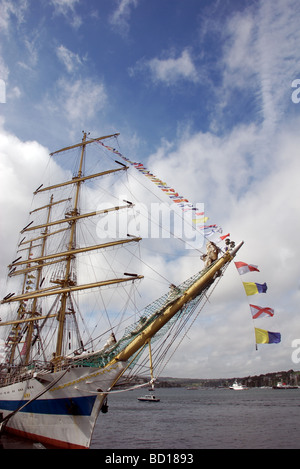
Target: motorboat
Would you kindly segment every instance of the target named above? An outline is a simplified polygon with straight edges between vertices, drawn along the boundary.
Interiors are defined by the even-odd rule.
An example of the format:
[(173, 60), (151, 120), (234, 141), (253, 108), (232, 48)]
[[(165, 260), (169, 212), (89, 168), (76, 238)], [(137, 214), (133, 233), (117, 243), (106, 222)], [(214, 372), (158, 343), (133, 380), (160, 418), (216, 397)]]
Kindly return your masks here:
[(138, 398), (139, 401), (157, 402), (158, 402), (161, 400), (158, 398), (154, 396), (156, 395), (150, 394), (143, 396)]
[(229, 389), (236, 390), (246, 390), (249, 388), (245, 386), (241, 384), (240, 384), (236, 381), (235, 381), (232, 386), (229, 387)]

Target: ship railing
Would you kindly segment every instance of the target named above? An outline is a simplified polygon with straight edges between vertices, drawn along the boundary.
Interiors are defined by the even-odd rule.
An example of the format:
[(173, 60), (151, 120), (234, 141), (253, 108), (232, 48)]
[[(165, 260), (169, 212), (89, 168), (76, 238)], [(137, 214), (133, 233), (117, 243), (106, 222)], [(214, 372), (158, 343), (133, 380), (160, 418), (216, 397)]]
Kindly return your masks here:
[(51, 371), (51, 366), (50, 362), (35, 361), (25, 366), (21, 364), (19, 365), (2, 365), (2, 369), (0, 371), (0, 386), (5, 386), (13, 384), (33, 378), (35, 373), (42, 370), (47, 370)]

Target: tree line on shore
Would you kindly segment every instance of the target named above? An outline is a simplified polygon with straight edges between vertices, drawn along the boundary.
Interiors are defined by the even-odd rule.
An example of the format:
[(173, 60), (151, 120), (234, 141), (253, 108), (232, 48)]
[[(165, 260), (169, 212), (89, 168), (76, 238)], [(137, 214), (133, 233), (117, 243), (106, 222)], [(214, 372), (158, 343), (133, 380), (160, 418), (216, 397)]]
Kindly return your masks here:
[(300, 386), (300, 371), (289, 370), (287, 371), (283, 371), (275, 372), (252, 376), (227, 378), (211, 379), (176, 378), (168, 377), (162, 377), (155, 383), (155, 387), (180, 387), (191, 388), (222, 387), (229, 387), (236, 380), (240, 383), (249, 387), (271, 387), (276, 386), (278, 381), (291, 386)]

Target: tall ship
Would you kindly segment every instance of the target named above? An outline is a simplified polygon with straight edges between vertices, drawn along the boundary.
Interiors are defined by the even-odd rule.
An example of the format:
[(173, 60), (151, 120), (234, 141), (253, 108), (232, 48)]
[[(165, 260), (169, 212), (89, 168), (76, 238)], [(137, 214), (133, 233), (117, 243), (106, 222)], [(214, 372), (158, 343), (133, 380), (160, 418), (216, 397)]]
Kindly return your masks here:
[[(107, 400), (111, 392), (122, 392), (141, 385), (137, 378), (145, 374), (148, 386), (153, 385), (162, 364), (182, 340), (183, 334), (192, 324), (241, 246), (231, 243), (210, 260), (208, 253), (203, 268), (178, 285), (168, 285), (158, 299), (149, 299), (150, 290), (145, 289), (142, 298), (137, 287), (144, 282), (149, 262), (139, 271), (141, 237), (132, 232), (135, 225), (131, 223), (127, 231), (123, 226), (123, 214), (130, 223), (135, 203), (116, 195), (123, 179), (129, 195), (131, 188), (127, 173), (129, 166), (120, 158), (108, 156), (103, 141), (115, 139), (118, 134), (93, 139), (84, 133), (81, 142), (51, 153), (49, 160), (50, 173), (66, 179), (54, 181), (50, 179), (35, 190), (27, 225), (21, 230), (15, 258), (8, 267), (8, 285), (10, 289), (1, 302), (0, 336), (2, 340), (2, 359), (0, 367), (0, 426), (2, 432), (7, 432), (39, 442), (49, 447), (72, 449), (89, 449), (97, 418), (108, 410)], [(120, 223), (122, 229), (110, 229)], [(126, 260), (130, 254), (133, 264)]]

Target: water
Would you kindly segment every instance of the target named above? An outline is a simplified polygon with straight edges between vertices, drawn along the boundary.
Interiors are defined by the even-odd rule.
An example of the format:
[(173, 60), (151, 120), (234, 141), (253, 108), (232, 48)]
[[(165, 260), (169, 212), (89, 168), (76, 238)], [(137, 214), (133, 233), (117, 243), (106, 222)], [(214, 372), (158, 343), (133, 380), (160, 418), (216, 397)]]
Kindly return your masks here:
[(224, 389), (189, 390), (179, 388), (157, 389), (156, 394), (162, 400), (158, 403), (140, 402), (136, 399), (141, 393), (141, 389), (125, 394), (116, 394), (110, 398), (108, 414), (103, 415), (98, 421), (91, 448), (122, 449), (186, 449), (267, 448), (271, 449), (286, 448), (300, 448), (300, 390), (251, 389), (243, 391), (235, 391)]
[[(300, 449), (300, 389), (292, 390), (252, 389), (245, 391), (234, 391), (226, 389), (218, 389), (188, 390), (180, 388), (156, 389), (156, 395), (162, 400), (158, 403), (137, 401), (137, 397), (148, 391), (140, 390), (110, 395), (109, 400), (109, 410), (107, 414), (100, 414), (92, 440), (91, 449), (203, 449)], [(38, 444), (5, 435), (0, 440), (3, 448), (26, 449), (26, 448), (41, 449)]]

